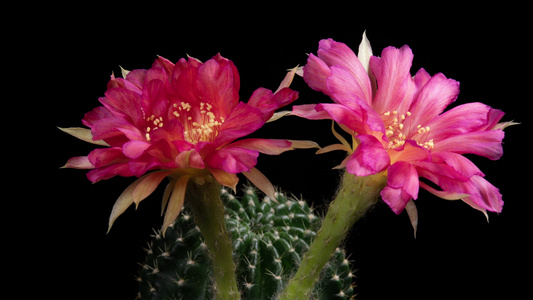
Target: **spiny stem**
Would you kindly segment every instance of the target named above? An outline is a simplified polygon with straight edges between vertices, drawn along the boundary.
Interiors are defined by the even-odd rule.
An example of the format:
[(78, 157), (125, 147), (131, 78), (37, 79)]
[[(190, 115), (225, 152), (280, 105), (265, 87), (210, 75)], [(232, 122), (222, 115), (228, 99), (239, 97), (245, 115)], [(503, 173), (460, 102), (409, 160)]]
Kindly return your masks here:
[(225, 208), (220, 198), (221, 185), (214, 180), (213, 182), (206, 182), (200, 185), (194, 182), (190, 183), (187, 189), (188, 196), (187, 202), (192, 211), (195, 221), (203, 236), (211, 257), (215, 277), (216, 289), (216, 299), (240, 299), (240, 294), (237, 285), (232, 253), (232, 243), (226, 228), (224, 219), (225, 213)]
[(365, 177), (357, 177), (345, 171), (341, 185), (335, 199), (330, 205), (328, 211), (319, 231), (309, 250), (304, 256), (301, 264), (296, 274), (289, 282), (278, 300), (293, 300), (297, 299), (306, 300), (310, 297), (314, 286), (322, 270), (355, 222), (377, 201), (380, 192), (387, 182), (387, 177), (381, 174), (378, 174)]

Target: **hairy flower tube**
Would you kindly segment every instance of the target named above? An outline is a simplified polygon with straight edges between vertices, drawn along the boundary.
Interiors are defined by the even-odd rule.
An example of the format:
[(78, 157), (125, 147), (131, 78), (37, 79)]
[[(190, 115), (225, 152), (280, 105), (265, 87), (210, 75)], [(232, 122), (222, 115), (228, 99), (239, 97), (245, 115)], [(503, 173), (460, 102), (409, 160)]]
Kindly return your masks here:
[(167, 206), (162, 232), (179, 214), (184, 201), (186, 187), (189, 181), (200, 183), (216, 181), (222, 185), (235, 189), (238, 179), (236, 174), (241, 173), (269, 196), (274, 194), (274, 189), (268, 179), (255, 168), (259, 153), (276, 155), (296, 147), (315, 146), (310, 142), (251, 138), (239, 139), (259, 129), (271, 118), (277, 108), (284, 106), (297, 99), (299, 93), (288, 88), (295, 71), (289, 72), (276, 92), (263, 88), (256, 89), (247, 103), (239, 101), (240, 78), (234, 63), (218, 54), (204, 63), (194, 58), (181, 59), (175, 64), (162, 57), (157, 58), (150, 69), (137, 69), (130, 72), (123, 70), (123, 78), (111, 77), (104, 96), (99, 99), (102, 105), (84, 115), (82, 123), (91, 129), (69, 128), (62, 130), (88, 142), (107, 147), (95, 149), (86, 156), (73, 157), (65, 164), (66, 168), (91, 169), (87, 175), (90, 181), (96, 182), (117, 176), (135, 176), (139, 178), (125, 190), (116, 202), (110, 217), (109, 226), (133, 203), (137, 205), (154, 191), (163, 179), (167, 177), (171, 180), (164, 193), (162, 210)]
[(342, 143), (322, 148), (319, 153), (335, 150), (346, 150), (349, 154), (338, 168), (346, 168), (346, 171), (357, 176), (366, 176), (381, 173), (387, 176), (387, 184), (380, 193), (382, 198), (397, 215), (406, 207), (416, 232), (416, 209), (412, 201), (418, 197), (419, 187), (443, 199), (452, 200), (460, 199), (486, 215), (486, 211), (501, 212), (503, 203), (499, 190), (487, 181), (478, 167), (462, 154), (474, 154), (496, 160), (502, 156), (503, 128), (517, 123), (510, 122), (498, 123), (505, 113), (481, 103), (470, 103), (457, 106), (444, 112), (445, 108), (457, 99), (460, 83), (441, 74), (431, 75), (422, 68), (413, 77), (410, 73), (413, 54), (408, 45), (399, 48), (387, 47), (382, 52), (381, 57), (373, 56), (369, 41), (364, 33), (357, 55), (345, 44), (329, 39), (320, 41), (317, 55), (310, 54), (307, 63), (303, 68), (303, 78), (310, 87), (329, 96), (334, 103), (296, 106), (293, 110), (293, 114), (310, 119), (332, 119), (345, 131), (351, 135), (353, 140), (351, 145), (339, 133), (333, 132)]

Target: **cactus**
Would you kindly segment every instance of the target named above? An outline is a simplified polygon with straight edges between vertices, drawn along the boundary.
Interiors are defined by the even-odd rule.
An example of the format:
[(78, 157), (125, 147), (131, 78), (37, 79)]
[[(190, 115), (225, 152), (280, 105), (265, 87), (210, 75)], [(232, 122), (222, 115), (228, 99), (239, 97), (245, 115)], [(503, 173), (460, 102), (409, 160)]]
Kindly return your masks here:
[[(275, 299), (285, 286), (288, 280), (296, 271), (304, 254), (316, 235), (316, 230), (320, 227), (321, 219), (315, 215), (305, 201), (288, 198), (281, 193), (277, 193), (277, 204), (265, 196), (261, 196), (252, 188), (245, 188), (242, 198), (238, 199), (224, 188), (220, 193), (226, 208), (226, 226), (233, 242), (233, 254), (239, 288), (243, 299)], [(205, 245), (200, 231), (194, 222), (194, 218), (185, 207), (177, 220), (167, 230), (164, 237), (157, 231), (147, 250), (146, 261), (141, 269), (139, 279), (140, 288), (139, 299), (212, 299), (214, 294), (214, 285), (208, 250)], [(348, 299), (353, 296), (352, 272), (343, 250), (338, 249), (324, 269), (314, 290), (313, 299)]]

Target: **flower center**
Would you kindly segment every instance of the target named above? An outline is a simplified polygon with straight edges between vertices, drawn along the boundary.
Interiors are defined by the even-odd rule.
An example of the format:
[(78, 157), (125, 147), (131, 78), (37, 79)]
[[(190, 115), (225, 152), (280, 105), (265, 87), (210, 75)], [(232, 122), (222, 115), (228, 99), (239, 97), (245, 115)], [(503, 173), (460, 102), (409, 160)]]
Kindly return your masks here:
[(181, 120), (181, 122), (184, 127), (184, 139), (194, 144), (201, 142), (212, 142), (217, 135), (220, 128), (224, 122), (224, 117), (217, 117), (212, 111), (213, 106), (208, 103), (201, 102), (199, 108), (191, 110), (191, 104), (182, 101), (180, 104), (173, 104), (174, 112), (173, 110), (173, 115)]
[(396, 111), (388, 111), (383, 114), (386, 127), (385, 133), (389, 141), (388, 149), (395, 149), (399, 147), (404, 145), (407, 139), (419, 134), (416, 138), (416, 143), (420, 146), (430, 150), (434, 147), (433, 139), (426, 141), (427, 134), (430, 130), (429, 126), (416, 125), (416, 132), (410, 132), (410, 126), (407, 126), (408, 128), (404, 125), (405, 121), (411, 116), (411, 112), (407, 111), (406, 114), (400, 114)]

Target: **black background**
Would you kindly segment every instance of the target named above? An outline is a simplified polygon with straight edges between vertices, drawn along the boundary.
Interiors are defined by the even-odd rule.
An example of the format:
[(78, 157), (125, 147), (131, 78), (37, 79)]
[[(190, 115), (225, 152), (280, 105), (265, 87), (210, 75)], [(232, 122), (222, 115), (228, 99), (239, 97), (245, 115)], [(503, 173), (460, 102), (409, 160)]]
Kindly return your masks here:
[[(529, 148), (531, 86), (530, 31), (521, 13), (525, 8), (509, 6), (467, 8), (447, 3), (408, 7), (383, 3), (353, 4), (328, 2), (300, 5), (262, 5), (216, 6), (201, 2), (165, 4), (125, 3), (116, 6), (93, 4), (33, 7), (33, 14), (21, 13), (18, 21), (5, 27), (18, 38), (9, 43), (16, 52), (5, 58), (9, 73), (17, 75), (5, 87), (18, 93), (4, 99), (12, 119), (6, 119), (6, 148), (11, 155), (7, 158), (6, 171), (10, 176), (4, 188), (6, 203), (16, 205), (4, 207), (7, 239), (17, 239), (17, 246), (3, 246), (10, 250), (7, 271), (20, 294), (48, 295), (55, 299), (133, 299), (136, 294), (136, 275), (152, 230), (163, 223), (159, 214), (161, 187), (134, 211), (133, 207), (118, 219), (110, 233), (106, 235), (108, 217), (115, 200), (134, 179), (119, 177), (92, 185), (81, 170), (59, 169), (71, 156), (85, 155), (95, 147), (60, 132), (56, 127), (76, 127), (85, 113), (98, 105), (111, 73), (120, 74), (120, 66), (126, 69), (149, 68), (158, 54), (174, 62), (187, 55), (206, 61), (218, 52), (235, 62), (241, 77), (240, 99), (245, 102), (257, 87), (276, 89), (287, 69), (306, 62), (306, 53), (316, 53), (319, 39), (332, 37), (356, 50), (365, 29), (376, 56), (384, 47), (408, 44), (414, 52), (412, 75), (423, 66), (431, 75), (440, 72), (461, 82), (461, 94), (454, 105), (480, 101), (507, 112), (504, 121), (514, 120), (523, 124), (506, 129), (503, 158), (498, 161), (471, 157), (503, 195), (505, 203), (502, 214), (490, 213), (490, 221), (464, 203), (442, 200), (422, 191), (416, 203), (419, 211), (419, 228), (416, 240), (406, 214), (396, 215), (383, 203), (376, 205), (352, 230), (344, 245), (356, 270), (358, 299), (432, 299), (439, 298), (468, 299), (512, 299), (522, 294), (531, 280), (531, 226), (528, 220), (531, 198), (529, 178), (530, 163)], [(330, 169), (342, 161), (344, 152), (314, 155), (313, 150), (300, 150), (272, 157), (261, 155), (257, 167), (277, 186), (312, 203), (323, 212), (334, 194), (340, 173)], [(324, 147), (334, 142), (329, 121), (311, 121), (290, 117), (267, 125), (252, 136), (269, 138), (312, 139)], [(327, 102), (328, 98), (308, 88), (300, 77), (290, 86), (301, 93), (297, 104)], [(30, 24), (27, 28), (17, 29), (23, 24)], [(26, 132), (23, 125), (33, 126)]]

